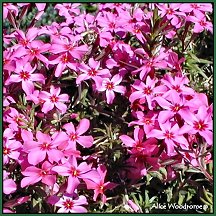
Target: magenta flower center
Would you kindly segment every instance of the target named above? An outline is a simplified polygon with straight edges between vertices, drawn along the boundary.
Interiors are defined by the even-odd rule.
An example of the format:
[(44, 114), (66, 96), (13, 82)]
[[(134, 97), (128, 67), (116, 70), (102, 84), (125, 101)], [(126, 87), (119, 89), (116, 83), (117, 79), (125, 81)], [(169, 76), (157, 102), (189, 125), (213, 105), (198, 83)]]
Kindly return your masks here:
[(207, 24), (205, 21), (201, 20), (199, 23), (200, 25), (205, 27)]
[(102, 185), (100, 185), (99, 188), (100, 193), (104, 193), (104, 186)]
[(181, 108), (182, 107), (178, 104), (175, 104), (172, 108), (173, 113), (174, 112), (178, 112)]
[(167, 11), (168, 16), (169, 15), (172, 15), (174, 13), (173, 9), (169, 8)]
[(191, 4), (191, 7), (195, 9), (198, 9), (200, 7), (196, 4)]
[(178, 85), (174, 86), (171, 87), (175, 90), (177, 91), (175, 92), (181, 92), (180, 86)]
[(109, 22), (109, 27), (111, 28), (115, 28), (115, 23), (111, 22), (110, 24)]
[(20, 78), (24, 80), (24, 81), (29, 79), (30, 77), (30, 76), (29, 72), (25, 71), (21, 71), (19, 77), (20, 75)]
[(95, 69), (92, 69), (88, 71), (88, 75), (91, 76), (96, 76), (97, 72)]
[(41, 146), (41, 150), (50, 150), (51, 149), (51, 145), (49, 143), (43, 142), (45, 143), (41, 144), (40, 148)]
[(79, 171), (73, 168), (71, 169), (72, 175), (72, 176), (76, 177), (79, 176)]
[(144, 118), (144, 122), (146, 125), (150, 125), (152, 122), (152, 120), (148, 118)]
[(65, 55), (64, 54), (61, 58), (62, 63), (68, 63), (68, 61), (69, 61), (67, 56)]
[(70, 134), (70, 139), (73, 141), (77, 140), (78, 137), (77, 134), (73, 133)]
[(38, 49), (30, 49), (30, 54), (33, 55), (37, 55), (38, 53)]
[(59, 98), (55, 95), (53, 95), (50, 97), (50, 101), (54, 103), (57, 102), (58, 102)]
[(48, 174), (48, 171), (44, 170), (42, 170), (41, 173), (42, 176), (44, 176)]
[(145, 87), (143, 91), (145, 93), (143, 94), (150, 95), (152, 92), (151, 87), (147, 86), (149, 87)]
[(3, 150), (3, 154), (6, 155), (10, 154), (10, 149), (6, 147), (4, 147)]
[(111, 90), (115, 87), (114, 86), (113, 82), (107, 82), (106, 85), (106, 89)]
[(166, 131), (164, 135), (166, 138), (171, 139), (174, 137), (173, 133), (168, 131)]
[(205, 122), (201, 120), (199, 122), (195, 121), (197, 122), (194, 122), (194, 128), (197, 130), (202, 131), (206, 129), (207, 125), (208, 124), (203, 123)]
[(29, 41), (27, 40), (21, 40), (20, 44), (21, 43), (24, 47), (25, 46), (27, 45)]
[(63, 203), (64, 208), (65, 206), (65, 209), (72, 209), (74, 204), (70, 199), (68, 199), (64, 202)]

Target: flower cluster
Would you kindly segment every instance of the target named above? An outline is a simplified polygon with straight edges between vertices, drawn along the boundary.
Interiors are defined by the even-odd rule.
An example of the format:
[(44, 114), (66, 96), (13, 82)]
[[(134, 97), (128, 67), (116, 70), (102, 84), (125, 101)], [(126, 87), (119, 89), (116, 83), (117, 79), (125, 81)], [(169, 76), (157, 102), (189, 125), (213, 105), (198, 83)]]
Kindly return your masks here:
[[(129, 167), (128, 172), (120, 174), (132, 182), (138, 181), (150, 171), (165, 167), (168, 173), (166, 181), (174, 179), (176, 174), (172, 165), (179, 163), (185, 164), (189, 163), (194, 167), (200, 167), (199, 155), (203, 154), (200, 149), (195, 149), (194, 144), (206, 146), (207, 150), (213, 143), (212, 106), (209, 102), (207, 95), (195, 91), (190, 85), (189, 80), (184, 72), (184, 66), (185, 58), (174, 49), (162, 41), (173, 41), (181, 37), (184, 52), (188, 46), (184, 42), (187, 34), (193, 36), (204, 31), (212, 32), (213, 27), (208, 15), (212, 10), (212, 5), (208, 3), (133, 4), (121, 3), (115, 3), (97, 4), (97, 13), (93, 14), (88, 13), (83, 9), (81, 4), (73, 3), (63, 3), (55, 4), (54, 8), (58, 15), (59, 22), (38, 26), (37, 24), (46, 13), (49, 3), (45, 4), (39, 3), (3, 3), (3, 16), (11, 27), (3, 31), (4, 50), (3, 55), (3, 77), (4, 81), (3, 94), (3, 164), (4, 168), (3, 189), (7, 201), (4, 205), (4, 212), (14, 212), (16, 206), (28, 202), (32, 199), (28, 191), (32, 191), (39, 187), (46, 194), (44, 200), (48, 205), (57, 207), (56, 213), (84, 213), (88, 211), (88, 203), (96, 202), (100, 199), (104, 205), (107, 201), (107, 190), (114, 191), (119, 187), (120, 182), (114, 182), (109, 177), (108, 167), (97, 156), (97, 149), (92, 126), (94, 119), (93, 115), (82, 115), (82, 105), (79, 110), (75, 109), (81, 104), (85, 104), (86, 93), (92, 102), (87, 103), (88, 109), (96, 107), (99, 112), (105, 107), (110, 108), (122, 101), (127, 101), (129, 121), (127, 124), (130, 135), (120, 131), (118, 137), (123, 148), (127, 150), (128, 157), (124, 163)], [(29, 12), (30, 7), (35, 7), (36, 14), (29, 26), (22, 28), (21, 22)], [(16, 195), (15, 201), (10, 205), (13, 194), (21, 191), (22, 197)], [(211, 159), (211, 154), (207, 153), (203, 156), (207, 164)], [(139, 211), (139, 208), (130, 200), (132, 211)], [(162, 165), (171, 158), (173, 162), (168, 165)]]

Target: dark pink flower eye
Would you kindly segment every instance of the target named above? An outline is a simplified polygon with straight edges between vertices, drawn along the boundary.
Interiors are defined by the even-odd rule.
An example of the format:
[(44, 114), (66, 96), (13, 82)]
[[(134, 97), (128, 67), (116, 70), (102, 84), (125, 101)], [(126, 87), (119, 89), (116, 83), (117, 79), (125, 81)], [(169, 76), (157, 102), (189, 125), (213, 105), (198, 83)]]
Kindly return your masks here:
[(172, 15), (174, 13), (173, 9), (169, 8), (167, 11), (167, 14)]
[(4, 147), (3, 150), (3, 154), (6, 155), (10, 154), (10, 149), (6, 147)]
[(30, 54), (33, 55), (37, 55), (38, 53), (38, 49), (30, 49)]
[(164, 135), (166, 138), (171, 139), (174, 137), (173, 133), (168, 131), (166, 131)]
[(202, 26), (206, 26), (208, 24), (204, 21), (202, 20), (198, 23)]
[(171, 108), (173, 112), (178, 112), (181, 108), (182, 107), (178, 104), (176, 104)]
[(68, 61), (69, 61), (67, 56), (65, 55), (64, 55), (61, 57), (61, 61), (64, 63), (68, 63)]
[(97, 72), (96, 70), (92, 69), (88, 71), (88, 75), (92, 76), (96, 76)]
[(203, 123), (205, 122), (201, 120), (198, 122), (194, 122), (194, 128), (197, 130), (202, 131), (206, 129), (207, 125), (208, 124)]
[(115, 87), (114, 86), (113, 82), (108, 82), (106, 84), (106, 88), (109, 90), (111, 90)]
[(51, 102), (56, 103), (54, 102), (58, 102), (58, 97), (55, 95), (54, 95), (50, 97)]
[(67, 199), (64, 203), (63, 201), (63, 206), (67, 209), (72, 209), (74, 204), (70, 199)]
[(77, 140), (78, 137), (77, 134), (73, 133), (70, 134), (70, 139), (73, 141)]
[(41, 146), (41, 150), (50, 150), (51, 148), (50, 149), (51, 145), (48, 143), (44, 142)]
[(152, 91), (150, 87), (145, 87), (143, 91), (145, 95), (146, 94), (149, 95), (150, 93), (151, 95)]
[(72, 171), (72, 176), (76, 177), (79, 176), (79, 171), (73, 168), (72, 167), (71, 173)]
[(21, 71), (20, 74), (20, 78), (24, 80), (28, 80), (30, 77), (30, 76), (29, 72), (23, 71)]

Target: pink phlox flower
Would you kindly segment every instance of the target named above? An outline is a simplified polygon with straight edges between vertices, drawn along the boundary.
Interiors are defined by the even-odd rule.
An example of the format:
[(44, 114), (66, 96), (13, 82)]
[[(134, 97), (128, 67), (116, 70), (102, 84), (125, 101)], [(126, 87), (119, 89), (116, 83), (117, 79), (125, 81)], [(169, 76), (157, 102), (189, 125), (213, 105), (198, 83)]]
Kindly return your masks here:
[(18, 10), (17, 6), (16, 6), (12, 3), (3, 3), (3, 19), (4, 19), (8, 18), (8, 14), (9, 12), (15, 15), (16, 16), (17, 16), (19, 11)]
[(147, 58), (149, 59), (144, 59), (142, 62), (142, 66), (138, 69), (134, 71), (133, 72), (133, 73), (137, 72), (141, 71), (140, 72), (139, 76), (141, 80), (144, 80), (149, 73), (151, 71), (155, 69), (166, 69), (167, 67), (167, 61), (165, 59), (167, 55), (167, 54), (164, 53), (162, 51), (159, 55), (152, 57)]
[(87, 209), (82, 206), (83, 205), (88, 205), (86, 197), (82, 195), (78, 196), (76, 199), (73, 198), (69, 195), (65, 194), (60, 198), (58, 202), (55, 203), (55, 206), (60, 207), (57, 212), (58, 213), (87, 213)]
[(10, 90), (9, 92), (8, 88), (3, 87), (3, 107), (10, 106), (10, 104), (15, 103), (16, 103), (16, 102), (12, 96), (10, 96)]
[[(9, 73), (9, 76), (13, 70), (14, 71), (16, 67), (16, 63), (14, 62), (16, 62), (12, 56), (13, 55), (13, 51), (10, 49), (6, 49), (8, 50), (4, 50), (3, 53), (3, 66), (4, 72), (6, 69)], [(4, 75), (5, 77), (5, 72)]]
[(75, 17), (74, 19), (75, 25), (76, 27), (74, 29), (75, 33), (81, 33), (86, 34), (86, 30), (88, 33), (88, 30), (91, 29), (89, 32), (90, 33), (92, 29), (91, 28), (94, 26), (95, 16), (92, 15), (87, 13), (88, 14), (80, 14), (80, 15)]
[(102, 202), (105, 203), (106, 203), (106, 195), (104, 193), (107, 189), (111, 190), (117, 186), (117, 184), (110, 182), (105, 182), (105, 179), (107, 171), (106, 167), (104, 165), (100, 165), (97, 169), (97, 171), (99, 175), (99, 177), (95, 178), (84, 179), (85, 182), (87, 186), (87, 189), (93, 189), (94, 191), (94, 193), (93, 200), (96, 201), (99, 194), (101, 194)]
[(27, 47), (26, 48), (22, 47), (17, 48), (14, 52), (13, 55), (14, 58), (21, 58), (26, 57), (29, 62), (33, 61), (34, 60), (39, 60), (44, 63), (47, 68), (49, 64), (49, 63), (48, 59), (43, 55), (41, 54), (49, 51), (51, 45), (47, 43), (46, 44), (39, 40), (35, 40), (33, 41), (28, 43)]
[(47, 161), (45, 161), (40, 168), (34, 166), (30, 166), (25, 169), (22, 173), (25, 177), (21, 180), (21, 187), (23, 188), (27, 186), (32, 185), (40, 181), (45, 184), (51, 186), (53, 186), (56, 181), (56, 175), (55, 177), (54, 172), (51, 171), (51, 168), (54, 166)]
[(166, 16), (167, 19), (171, 21), (171, 24), (177, 28), (179, 28), (181, 25), (181, 19), (178, 18), (182, 16), (184, 17), (186, 16), (184, 12), (182, 12), (178, 11), (178, 10), (181, 5), (180, 3), (168, 3), (170, 4), (159, 3), (160, 4), (157, 4), (158, 9), (159, 7), (159, 15), (163, 16), (162, 17)]
[(182, 110), (182, 118), (185, 120), (186, 124), (180, 129), (180, 133), (185, 133), (194, 134), (198, 133), (199, 135), (203, 137), (208, 145), (212, 145), (213, 143), (213, 131), (212, 133), (213, 128), (212, 113), (210, 113), (207, 107), (203, 105), (202, 107), (201, 105), (196, 113), (189, 112)]
[(67, 67), (73, 70), (76, 70), (77, 66), (77, 62), (78, 61), (74, 60), (74, 58), (70, 55), (71, 54), (66, 52), (66, 53), (60, 55), (56, 55), (51, 57), (49, 62), (51, 66), (52, 65), (57, 65), (54, 72), (55, 73), (55, 77), (60, 77), (64, 72), (65, 74), (65, 70)]
[(95, 169), (94, 171), (91, 167), (91, 165), (89, 165), (85, 162), (83, 162), (78, 165), (76, 157), (71, 156), (67, 162), (61, 165), (53, 167), (52, 170), (58, 173), (59, 175), (68, 177), (67, 182), (67, 186), (66, 191), (71, 194), (72, 193), (78, 188), (76, 187), (80, 184), (80, 180), (78, 179), (86, 179), (97, 178), (98, 176), (98, 174)]
[(81, 82), (81, 81), (90, 79), (90, 78), (94, 80), (96, 84), (98, 82), (98, 78), (106, 77), (110, 77), (110, 73), (108, 69), (99, 69), (100, 67), (100, 63), (99, 61), (95, 61), (92, 57), (91, 59), (90, 57), (88, 65), (81, 63), (79, 67), (78, 65), (78, 69), (83, 73), (78, 76), (76, 80), (76, 84), (80, 84)]
[(18, 60), (16, 63), (16, 67), (14, 71), (15, 74), (11, 74), (8, 80), (6, 80), (5, 84), (8, 85), (12, 83), (17, 83), (21, 82), (22, 86), (22, 88), (26, 94), (27, 95), (32, 94), (34, 90), (34, 82), (39, 82), (43, 84), (45, 83), (45, 77), (40, 73), (34, 73), (34, 72), (36, 69), (36, 64), (34, 68), (32, 68), (30, 63), (26, 61), (28, 60), (26, 59), (21, 59), (23, 60)]
[(7, 127), (3, 133), (3, 164), (7, 164), (11, 158), (17, 161), (19, 157), (21, 148), (22, 148), (22, 144), (18, 141), (15, 139), (15, 135), (11, 129)]
[(3, 171), (3, 193), (8, 195), (12, 193), (16, 192), (17, 188), (17, 186), (13, 179), (9, 178), (9, 173), (4, 170)]
[(9, 128), (10, 128), (14, 131), (18, 131), (20, 127), (18, 126), (22, 126), (26, 125), (27, 120), (25, 116), (17, 111), (16, 109), (11, 107), (10, 109), (5, 112), (5, 117), (4, 121), (8, 123), (9, 123)]
[(151, 111), (153, 108), (153, 98), (158, 94), (164, 93), (166, 91), (166, 87), (161, 85), (157, 86), (155, 85), (158, 83), (158, 79), (154, 78), (155, 79), (151, 79), (150, 76), (147, 76), (146, 80), (146, 84), (143, 82), (139, 80), (136, 80), (134, 84), (131, 86), (135, 89), (133, 93), (130, 95), (129, 100), (132, 104), (135, 100), (139, 99), (143, 99), (147, 101), (148, 107)]
[(194, 16), (187, 16), (187, 21), (190, 21), (194, 23), (195, 24), (193, 30), (194, 33), (199, 33), (205, 30), (207, 30), (211, 32), (213, 35), (213, 24), (211, 22), (207, 21), (206, 16), (204, 15), (198, 18)]
[(160, 128), (160, 130), (156, 129), (154, 129), (147, 134), (146, 135), (147, 139), (151, 137), (163, 140), (166, 144), (167, 154), (170, 156), (177, 154), (174, 147), (180, 146), (184, 149), (187, 149), (189, 144), (188, 143), (187, 139), (183, 136), (183, 133), (180, 133), (179, 130), (180, 129), (177, 123), (175, 123), (167, 121), (163, 123), (159, 122)]
[(128, 124), (129, 127), (134, 125), (138, 125), (143, 126), (144, 131), (146, 134), (151, 130), (154, 128), (155, 121), (158, 115), (156, 112), (150, 111), (146, 114), (145, 115), (142, 111), (138, 111), (134, 113), (136, 114), (135, 115), (138, 120), (133, 121)]
[(66, 37), (60, 39), (56, 38), (53, 42), (51, 46), (50, 51), (51, 52), (54, 54), (64, 53), (68, 52), (74, 58), (80, 60), (88, 50), (88, 46), (87, 45), (83, 45), (77, 46), (77, 42), (81, 40), (83, 38), (79, 35), (75, 35), (77, 36), (70, 35), (70, 39), (69, 39)]
[(161, 81), (168, 89), (166, 93), (164, 95), (163, 93), (163, 98), (170, 97), (170, 94), (171, 96), (173, 92), (176, 92), (185, 96), (190, 95), (194, 95), (195, 91), (191, 88), (186, 85), (189, 84), (189, 81), (187, 77), (185, 76), (171, 76), (170, 74), (166, 74), (166, 76), (165, 74), (162, 80), (161, 78)]
[(190, 13), (190, 15), (192, 11), (194, 13), (192, 14), (198, 18), (201, 17), (203, 17), (204, 14), (205, 16), (205, 12), (209, 12), (211, 13), (213, 9), (211, 3), (184, 3), (180, 5), (179, 10), (186, 13)]
[(173, 91), (169, 98), (166, 98), (166, 99), (160, 96), (154, 98), (154, 99), (164, 110), (160, 111), (159, 115), (158, 116), (158, 121), (162, 123), (167, 121), (174, 117), (177, 113), (178, 114), (181, 116), (181, 112), (183, 108), (184, 109), (188, 110), (188, 108), (185, 104), (185, 98), (180, 95), (177, 92)]
[(92, 136), (85, 136), (81, 135), (83, 134), (89, 129), (90, 125), (90, 121), (87, 119), (82, 119), (79, 123), (75, 130), (75, 128), (73, 123), (68, 123), (63, 126), (64, 130), (65, 129), (67, 134), (69, 138), (68, 142), (70, 147), (76, 146), (76, 142), (77, 142), (82, 146), (85, 148), (88, 148), (92, 146), (94, 141)]
[(104, 10), (101, 14), (100, 12), (96, 19), (98, 24), (103, 30), (104, 31), (117, 32), (121, 29), (123, 32), (123, 30), (122, 28), (119, 27), (121, 27), (119, 23), (118, 16), (117, 16), (114, 14), (110, 12), (104, 12)]
[(46, 102), (43, 103), (42, 111), (41, 109), (41, 111), (46, 114), (47, 112), (51, 110), (55, 107), (63, 114), (65, 113), (67, 109), (67, 105), (63, 104), (66, 102), (68, 102), (69, 98), (70, 97), (66, 94), (60, 94), (61, 88), (59, 87), (56, 88), (52, 85), (50, 88), (50, 92), (42, 91), (40, 93), (39, 97)]
[(21, 46), (24, 47), (29, 47), (27, 46), (31, 43), (30, 42), (34, 41), (35, 38), (39, 35), (40, 31), (38, 28), (35, 27), (29, 28), (25, 34), (22, 30), (17, 29), (14, 34), (14, 37), (17, 39), (18, 43), (18, 44), (13, 46), (13, 49), (16, 49)]
[(74, 22), (74, 17), (75, 17), (80, 14), (80, 7), (79, 9), (80, 3), (62, 3), (60, 4), (56, 4), (55, 9), (57, 9), (59, 11), (59, 15), (62, 16), (64, 16), (66, 19), (66, 23), (69, 24)]
[[(33, 165), (36, 165), (41, 162), (45, 160), (46, 156), (50, 162), (53, 163), (53, 161), (57, 162), (63, 158), (64, 156), (63, 152), (57, 149), (58, 145), (62, 143), (63, 142), (67, 142), (68, 138), (64, 132), (58, 132), (54, 133), (51, 138), (48, 134), (43, 133), (39, 131), (36, 133), (36, 137), (37, 141), (34, 141), (31, 139), (28, 140), (24, 138), (25, 139), (23, 147), (24, 151), (28, 153), (28, 162)], [(29, 134), (24, 133), (23, 136), (27, 136), (28, 139), (29, 135)]]
[(101, 85), (98, 89), (98, 91), (106, 91), (106, 96), (107, 102), (108, 104), (112, 104), (115, 97), (115, 92), (123, 94), (125, 93), (126, 89), (124, 86), (120, 85), (119, 85), (122, 80), (122, 78), (118, 73), (111, 78), (111, 80), (108, 78), (104, 78)]

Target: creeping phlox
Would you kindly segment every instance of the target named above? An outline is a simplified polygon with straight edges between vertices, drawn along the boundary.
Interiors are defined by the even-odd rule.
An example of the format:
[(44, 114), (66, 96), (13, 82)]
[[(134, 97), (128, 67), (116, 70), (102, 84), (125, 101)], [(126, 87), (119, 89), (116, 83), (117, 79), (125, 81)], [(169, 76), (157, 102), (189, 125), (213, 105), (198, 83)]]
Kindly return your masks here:
[[(97, 157), (97, 150), (91, 125), (95, 121), (93, 113), (87, 116), (82, 116), (82, 111), (74, 111), (76, 106), (83, 103), (85, 96), (82, 91), (85, 85), (88, 89), (87, 95), (93, 95), (99, 98), (93, 98), (94, 103), (88, 105), (90, 109), (100, 103), (99, 113), (104, 107), (114, 106), (119, 101), (128, 101), (124, 106), (129, 106), (129, 117), (128, 128), (132, 133), (124, 134), (121, 130), (117, 138), (128, 155), (125, 164), (129, 167), (126, 172), (119, 173), (123, 179), (127, 179), (132, 182), (138, 181), (151, 170), (157, 170), (161, 167), (165, 167), (168, 172), (166, 182), (176, 178), (176, 173), (171, 164), (162, 165), (172, 157), (173, 164), (182, 163), (190, 163), (194, 168), (200, 165), (198, 156), (202, 153), (207, 164), (211, 159), (211, 153), (205, 154), (192, 147), (194, 143), (211, 147), (213, 143), (212, 106), (208, 101), (207, 95), (197, 92), (190, 87), (189, 80), (184, 73), (184, 66), (185, 58), (179, 56), (175, 49), (162, 43), (162, 37), (172, 42), (177, 38), (182, 29), (187, 28), (189, 34), (196, 35), (204, 31), (212, 32), (213, 27), (208, 15), (212, 10), (212, 5), (208, 3), (135, 4), (117, 3), (96, 4), (98, 11), (91, 14), (83, 10), (82, 4), (72, 3), (53, 4), (58, 18), (56, 22), (50, 22), (46, 25), (37, 25), (45, 13), (50, 3), (3, 3), (3, 17), (10, 27), (3, 29), (3, 84), (3, 168), (4, 172), (3, 185), (3, 192), (6, 197), (4, 207), (4, 213), (14, 213), (17, 206), (27, 202), (33, 198), (28, 194), (41, 190), (45, 193), (42, 200), (51, 206), (52, 212), (65, 213), (83, 213), (88, 212), (88, 205), (100, 201), (104, 204), (109, 201), (108, 196), (118, 189), (121, 182), (115, 182), (109, 178), (109, 170), (106, 163)], [(36, 12), (29, 26), (22, 27), (22, 21), (29, 12), (31, 8), (35, 8)], [(139, 213), (140, 209), (130, 200), (130, 211)]]

